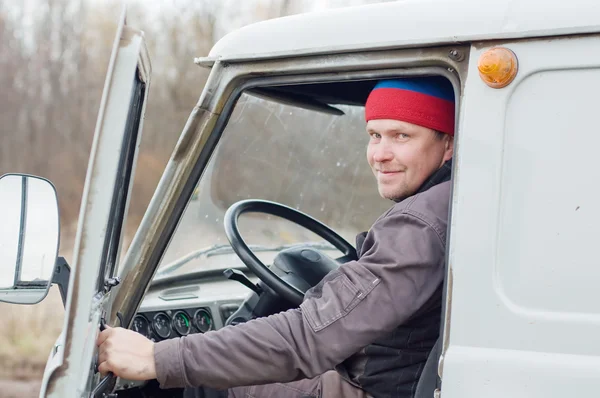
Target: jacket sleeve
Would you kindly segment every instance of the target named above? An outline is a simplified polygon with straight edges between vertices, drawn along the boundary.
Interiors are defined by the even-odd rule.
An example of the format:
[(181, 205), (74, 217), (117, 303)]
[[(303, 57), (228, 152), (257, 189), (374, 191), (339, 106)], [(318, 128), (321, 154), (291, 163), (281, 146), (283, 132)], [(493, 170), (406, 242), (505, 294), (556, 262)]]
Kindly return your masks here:
[(299, 309), (295, 309), (204, 334), (197, 334), (156, 343), (154, 355), (158, 380), (162, 388), (190, 386), (205, 386), (219, 389), (276, 382), (287, 382), (322, 374), (372, 342), (388, 334), (412, 315), (429, 299), (443, 279), (445, 243), (433, 227), (416, 215), (393, 211), (377, 221), (368, 234), (359, 260), (346, 263), (326, 276), (320, 283), (309, 291)]

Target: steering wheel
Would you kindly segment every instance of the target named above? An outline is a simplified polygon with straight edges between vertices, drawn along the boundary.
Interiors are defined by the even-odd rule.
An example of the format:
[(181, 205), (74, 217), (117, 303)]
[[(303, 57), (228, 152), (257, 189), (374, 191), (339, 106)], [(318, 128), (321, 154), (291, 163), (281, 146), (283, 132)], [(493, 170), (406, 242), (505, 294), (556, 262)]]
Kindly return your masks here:
[(304, 293), (296, 287), (291, 285), (282, 279), (261, 262), (249, 248), (241, 236), (238, 225), (238, 219), (243, 213), (253, 212), (263, 213), (280, 217), (303, 227), (323, 238), (346, 256), (352, 258), (357, 258), (356, 250), (353, 246), (329, 227), (308, 215), (290, 207), (274, 202), (262, 200), (243, 200), (232, 205), (227, 211), (224, 218), (225, 233), (234, 251), (239, 257), (256, 276), (283, 298), (297, 305), (303, 301)]

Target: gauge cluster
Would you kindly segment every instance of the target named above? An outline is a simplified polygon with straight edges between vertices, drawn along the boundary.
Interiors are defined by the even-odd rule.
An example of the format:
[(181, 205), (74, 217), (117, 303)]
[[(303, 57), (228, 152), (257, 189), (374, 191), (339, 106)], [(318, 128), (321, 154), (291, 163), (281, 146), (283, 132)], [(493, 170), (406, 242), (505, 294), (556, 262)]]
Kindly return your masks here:
[(138, 313), (135, 317), (132, 324), (131, 329), (145, 336), (155, 342), (171, 338), (184, 336), (196, 333), (205, 333), (215, 328), (213, 316), (209, 308), (203, 307), (198, 308), (191, 308), (176, 310), (169, 310)]

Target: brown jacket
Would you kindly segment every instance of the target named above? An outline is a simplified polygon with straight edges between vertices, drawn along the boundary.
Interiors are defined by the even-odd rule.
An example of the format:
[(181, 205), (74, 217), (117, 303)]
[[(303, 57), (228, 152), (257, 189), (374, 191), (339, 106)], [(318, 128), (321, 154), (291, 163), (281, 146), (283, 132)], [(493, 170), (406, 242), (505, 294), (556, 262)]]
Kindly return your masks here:
[(304, 301), (299, 308), (216, 331), (163, 341), (155, 345), (155, 358), (157, 378), (162, 388), (190, 386), (205, 386), (221, 389), (237, 386), (284, 382), (313, 377), (342, 364), (352, 382), (360, 384), (358, 374), (364, 366), (364, 348), (388, 336), (426, 305), (439, 289), (444, 276), (445, 247), (450, 191), (450, 182), (445, 182), (396, 204), (376, 221), (368, 233), (360, 252), (360, 260), (349, 262), (327, 275), (321, 283), (307, 292)]

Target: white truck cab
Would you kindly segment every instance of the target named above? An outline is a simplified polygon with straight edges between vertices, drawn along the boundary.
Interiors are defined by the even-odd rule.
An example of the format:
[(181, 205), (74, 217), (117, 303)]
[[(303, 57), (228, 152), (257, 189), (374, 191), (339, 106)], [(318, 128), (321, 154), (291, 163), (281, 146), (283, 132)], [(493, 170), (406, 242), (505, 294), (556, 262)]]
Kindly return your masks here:
[[(217, 329), (276, 311), (280, 302), (295, 303), (304, 294), (303, 282), (282, 277), (271, 264), (279, 252), (290, 248), (277, 239), (289, 233), (327, 253), (341, 252), (339, 263), (353, 255), (346, 242), (370, 218), (371, 222), (387, 205), (363, 192), (367, 179), (361, 170), (362, 105), (375, 82), (381, 78), (430, 75), (445, 76), (454, 86), (457, 107), (445, 294), (439, 349), (430, 354), (433, 371), (424, 372), (419, 398), (596, 397), (600, 375), (600, 292), (595, 284), (600, 278), (595, 254), (596, 222), (600, 222), (597, 156), (599, 142), (596, 93), (600, 91), (600, 8), (595, 0), (496, 1), (487, 5), (473, 0), (409, 0), (304, 14), (266, 21), (239, 29), (220, 40), (207, 56), (195, 59), (198, 66), (212, 71), (187, 122), (139, 228), (122, 262), (118, 260), (137, 152), (142, 137), (144, 106), (149, 92), (150, 66), (142, 32), (126, 25), (123, 16), (110, 63), (86, 179), (73, 258), (69, 267), (59, 260), (52, 276), (52, 264), (24, 274), (29, 264), (25, 238), (36, 231), (56, 231), (57, 217), (33, 217), (25, 210), (30, 200), (44, 200), (50, 210), (56, 207), (56, 196), (49, 187), (35, 196), (30, 186), (50, 183), (31, 176), (6, 175), (0, 179), (0, 194), (16, 208), (11, 238), (19, 250), (0, 265), (9, 279), (0, 281), (0, 301), (34, 303), (43, 299), (52, 281), (64, 288), (66, 313), (63, 332), (49, 358), (40, 397), (135, 397), (156, 386), (97, 375), (95, 338), (105, 324), (132, 328), (156, 340)], [(264, 227), (267, 219), (251, 218), (248, 229), (269, 229), (260, 245), (246, 245), (240, 237), (237, 219), (242, 212), (258, 212), (286, 218), (318, 234), (327, 244), (278, 223), (277, 229)], [(57, 233), (48, 233), (43, 258), (56, 258)], [(243, 174), (245, 169), (262, 171), (267, 178), (252, 182)], [(330, 203), (335, 191), (347, 198), (343, 204)], [(322, 204), (320, 211), (305, 215), (314, 203)], [(260, 290), (273, 293), (266, 306)], [(316, 189), (316, 180), (333, 188)], [(187, 250), (193, 240), (200, 250)], [(214, 225), (202, 224), (204, 219), (215, 219)]]

